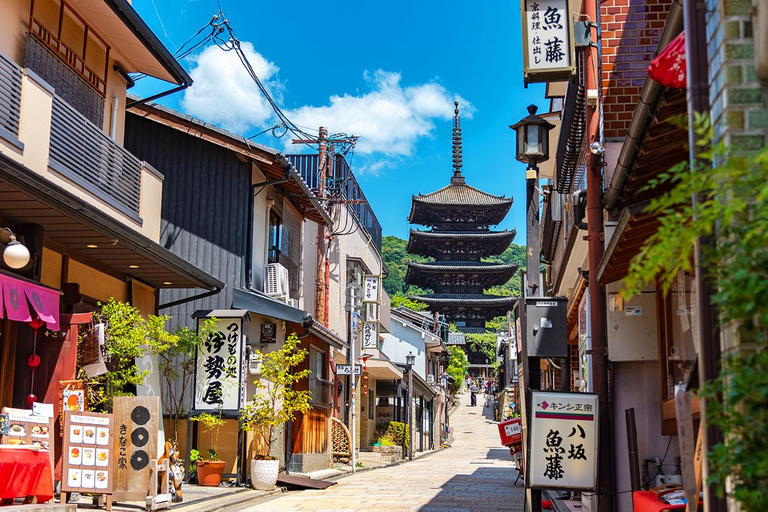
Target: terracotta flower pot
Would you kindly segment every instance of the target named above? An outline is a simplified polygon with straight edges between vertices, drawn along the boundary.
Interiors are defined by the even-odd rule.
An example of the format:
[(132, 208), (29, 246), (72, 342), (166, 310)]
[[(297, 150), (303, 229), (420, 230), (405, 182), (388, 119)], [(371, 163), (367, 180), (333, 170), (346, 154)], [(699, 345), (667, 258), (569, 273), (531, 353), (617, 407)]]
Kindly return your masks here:
[(217, 487), (221, 482), (221, 477), (226, 463), (223, 461), (205, 461), (203, 462), (199, 461), (196, 463), (197, 471), (198, 484), (202, 486), (206, 486)]

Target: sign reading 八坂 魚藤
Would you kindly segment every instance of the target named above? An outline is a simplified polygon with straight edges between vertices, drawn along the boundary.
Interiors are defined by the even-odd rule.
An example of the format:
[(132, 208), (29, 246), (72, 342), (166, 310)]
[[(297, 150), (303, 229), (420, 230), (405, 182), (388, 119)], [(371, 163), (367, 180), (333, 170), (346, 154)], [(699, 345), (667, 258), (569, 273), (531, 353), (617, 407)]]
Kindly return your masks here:
[(595, 490), (597, 481), (598, 403), (598, 395), (583, 393), (565, 393), (532, 391), (531, 404), (530, 448), (528, 454), (527, 486), (533, 488)]
[(243, 338), (242, 329), (242, 318), (222, 318), (216, 320), (216, 332), (211, 336), (198, 348), (196, 358), (194, 409), (198, 411), (212, 410), (237, 411), (241, 405), (240, 389), (243, 372), (242, 365)]
[(568, 0), (522, 0), (522, 28), (524, 57), (524, 76), (526, 82), (541, 82), (556, 78), (569, 78), (575, 71), (574, 45), (571, 21), (571, 10)]

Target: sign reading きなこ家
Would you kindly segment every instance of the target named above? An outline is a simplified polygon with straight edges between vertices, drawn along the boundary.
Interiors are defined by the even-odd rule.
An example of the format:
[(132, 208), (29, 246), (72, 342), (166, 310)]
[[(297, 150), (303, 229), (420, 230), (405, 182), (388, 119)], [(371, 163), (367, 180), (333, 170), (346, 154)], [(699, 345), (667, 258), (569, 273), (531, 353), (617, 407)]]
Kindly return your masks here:
[(533, 488), (596, 490), (597, 463), (598, 423), (599, 416), (597, 395), (584, 393), (564, 393), (532, 391), (531, 404), (530, 448), (528, 455), (528, 487)]
[(242, 329), (242, 318), (221, 318), (216, 321), (216, 332), (205, 341), (197, 351), (195, 381), (194, 409), (198, 411), (213, 410), (236, 411), (241, 407), (240, 389), (243, 372), (242, 365), (243, 338)]
[(574, 72), (574, 47), (571, 23), (571, 12), (568, 0), (522, 0), (524, 63), (524, 74), (527, 82), (542, 81), (559, 76), (567, 78)]

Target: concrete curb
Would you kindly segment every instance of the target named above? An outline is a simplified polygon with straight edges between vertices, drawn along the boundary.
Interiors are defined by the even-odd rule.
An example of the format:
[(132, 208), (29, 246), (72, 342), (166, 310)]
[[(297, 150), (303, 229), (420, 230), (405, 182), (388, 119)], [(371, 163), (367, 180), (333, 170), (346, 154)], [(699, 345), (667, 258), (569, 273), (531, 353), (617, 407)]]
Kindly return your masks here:
[(199, 499), (174, 505), (171, 509), (177, 511), (213, 512), (234, 506), (260, 500), (277, 494), (281, 494), (285, 492), (284, 488), (278, 487), (271, 491), (258, 491), (246, 488), (242, 488), (222, 496), (213, 496)]

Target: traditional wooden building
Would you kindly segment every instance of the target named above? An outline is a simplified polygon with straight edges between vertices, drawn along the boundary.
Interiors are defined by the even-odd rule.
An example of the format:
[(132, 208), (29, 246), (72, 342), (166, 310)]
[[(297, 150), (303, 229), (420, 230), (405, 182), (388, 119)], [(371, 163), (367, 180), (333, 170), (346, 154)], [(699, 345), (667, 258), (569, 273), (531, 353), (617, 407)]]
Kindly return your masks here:
[[(511, 207), (513, 199), (489, 194), (466, 184), (462, 171), (462, 143), (459, 110), (457, 101), (453, 129), (453, 176), (449, 185), (432, 193), (413, 196), (409, 222), (431, 228), (425, 231), (411, 229), (407, 249), (409, 253), (434, 258), (431, 262), (409, 264), (405, 283), (431, 289), (433, 293), (411, 297), (428, 305), (430, 310), (444, 314), (447, 321), (456, 325), (460, 331), (467, 333), (485, 333), (485, 323), (489, 319), (506, 314), (517, 298), (485, 294), (484, 290), (493, 286), (505, 283), (516, 273), (517, 265), (485, 262), (481, 259), (503, 253), (514, 239), (515, 230), (491, 231), (491, 227), (501, 223)], [(484, 355), (468, 350), (471, 373), (477, 375), (489, 362)]]

